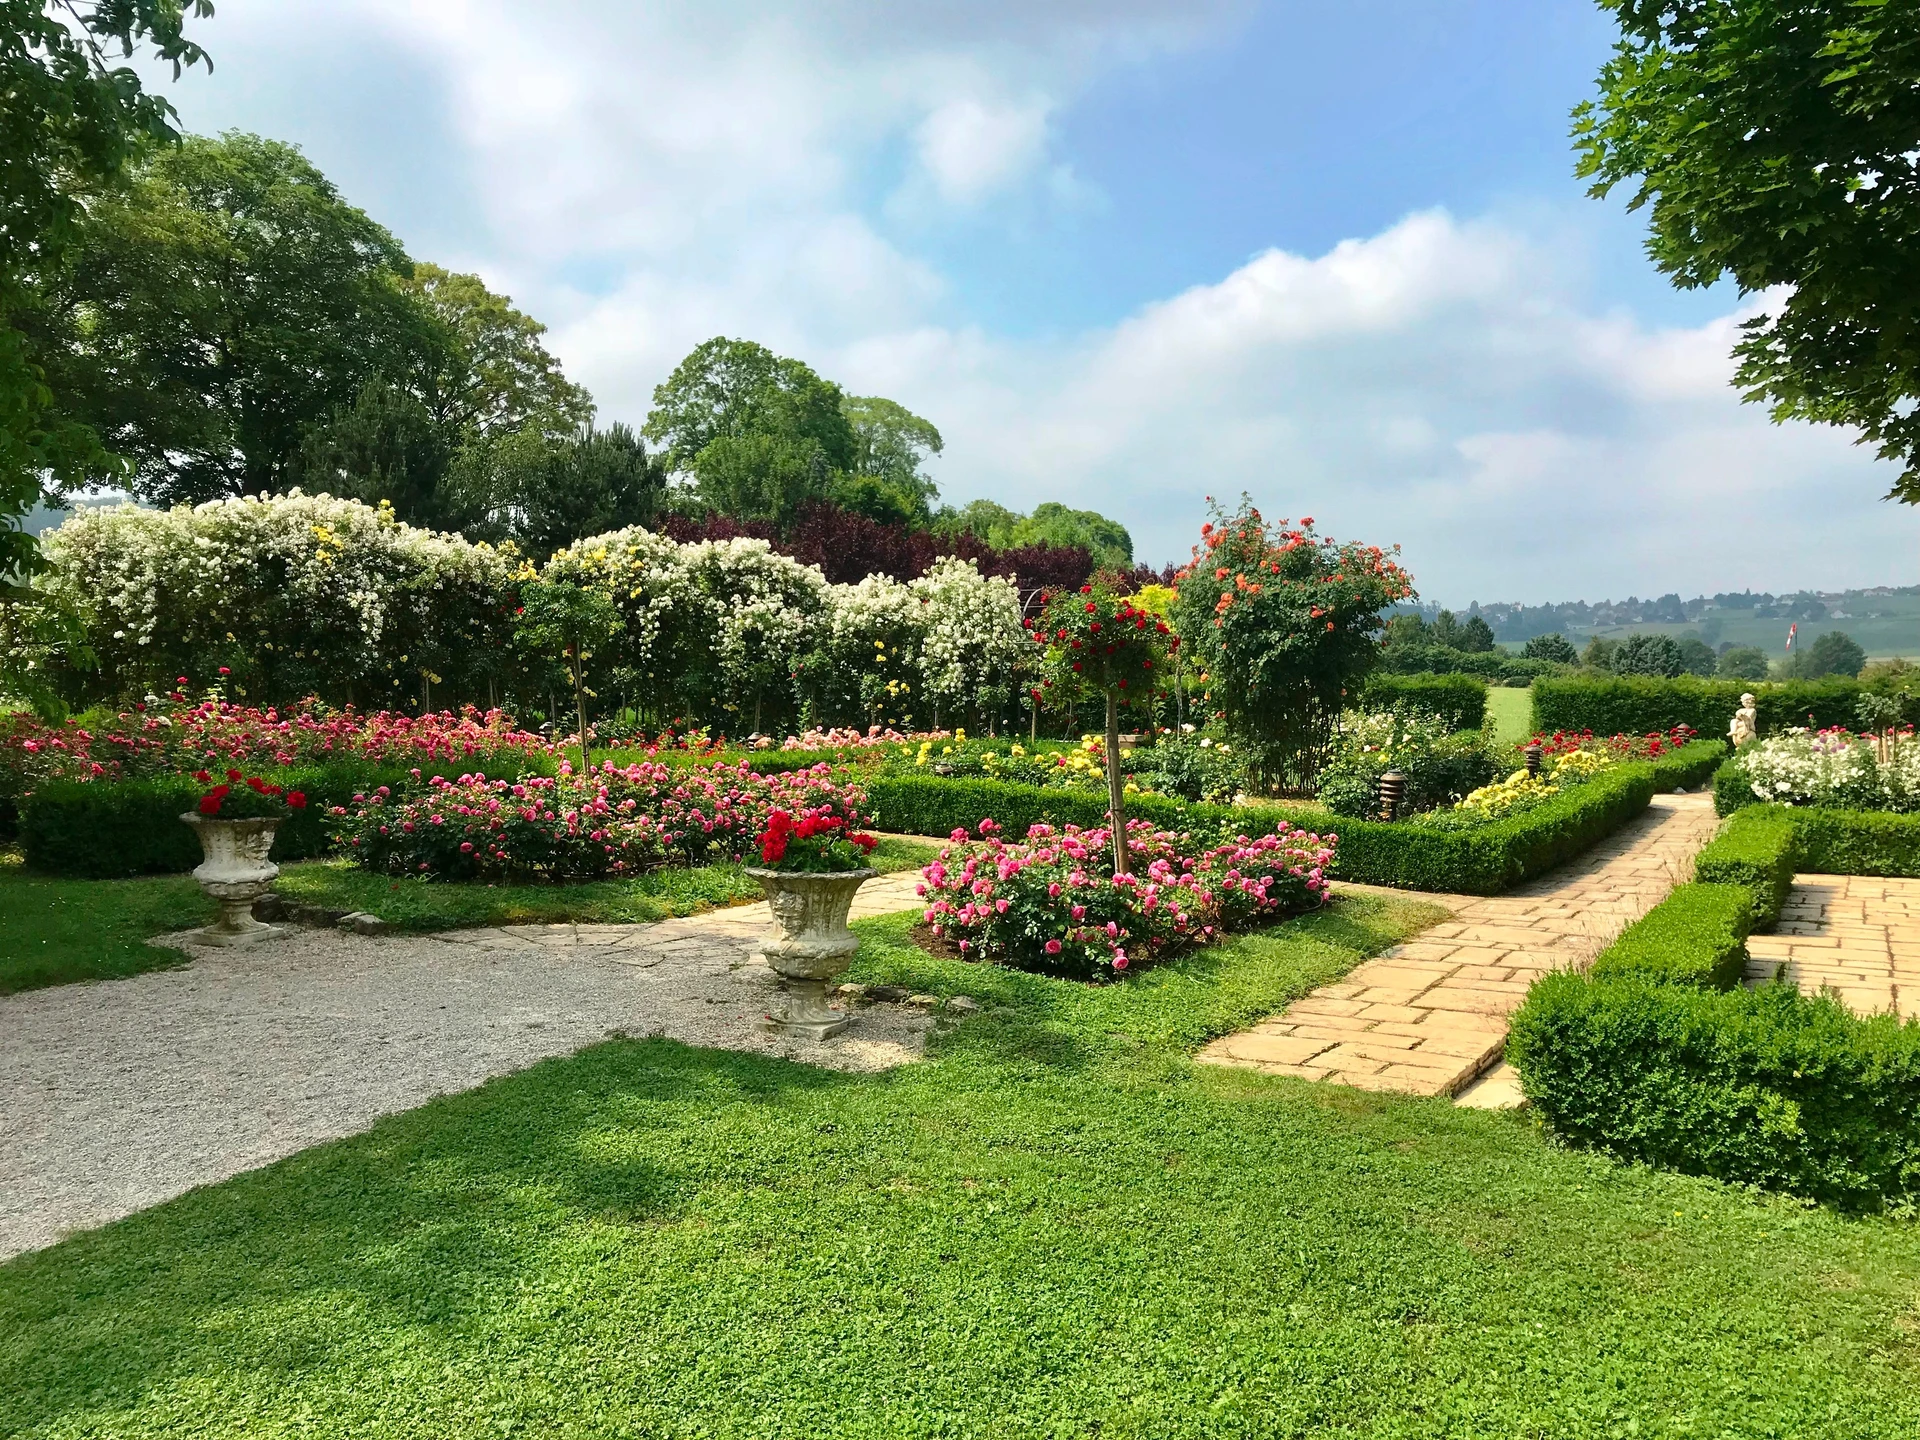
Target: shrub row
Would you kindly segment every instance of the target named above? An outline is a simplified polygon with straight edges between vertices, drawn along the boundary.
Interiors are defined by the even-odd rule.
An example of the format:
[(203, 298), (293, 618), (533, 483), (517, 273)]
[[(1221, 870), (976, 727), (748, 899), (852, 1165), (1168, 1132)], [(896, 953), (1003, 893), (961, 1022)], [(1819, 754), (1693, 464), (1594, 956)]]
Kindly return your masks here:
[[(196, 834), (179, 817), (193, 810), (204, 789), (187, 776), (106, 783), (49, 781), (23, 800), (18, 834), (26, 864), (41, 872), (90, 879), (187, 872), (203, 859)], [(314, 858), (328, 849), (328, 805), (347, 803), (355, 792), (384, 784), (397, 786), (409, 777), (405, 766), (339, 765), (263, 773), (286, 788), (305, 791), (309, 805), (280, 826), (271, 854), (278, 861)]]
[(1755, 926), (1768, 926), (1778, 917), (1794, 877), (1803, 865), (1801, 839), (1792, 814), (1779, 807), (1759, 807), (1745, 810), (1695, 857), (1695, 879), (1717, 888), (1741, 887), (1749, 897)]
[(1910, 1203), (1920, 1191), (1920, 1024), (1885, 1015), (1861, 1019), (1827, 997), (1803, 997), (1792, 985), (1738, 988), (1754, 891), (1749, 884), (1698, 883), (1679, 888), (1597, 959), (1590, 975), (1560, 972), (1538, 980), (1515, 1017), (1507, 1051), (1531, 1102), (1556, 1134), (1627, 1160), (1785, 1191), (1854, 1211)]
[(1810, 714), (1815, 728), (1856, 724), (1858, 700), (1870, 687), (1856, 680), (1830, 679), (1772, 684), (1682, 676), (1671, 680), (1651, 677), (1543, 677), (1532, 685), (1532, 723), (1537, 732), (1590, 730), (1599, 735), (1664, 733), (1683, 723), (1705, 736), (1725, 736), (1743, 693), (1753, 693), (1762, 734), (1808, 724)]
[[(1696, 742), (1654, 762), (1621, 765), (1532, 809), (1477, 829), (1453, 831), (1349, 819), (1319, 811), (1267, 805), (1238, 806), (1190, 805), (1156, 796), (1133, 797), (1128, 814), (1171, 828), (1215, 834), (1273, 834), (1282, 822), (1339, 838), (1334, 877), (1407, 889), (1474, 894), (1496, 894), (1578, 855), (1644, 810), (1654, 792), (1698, 784), (1713, 768), (1723, 747), (1717, 742)], [(940, 836), (990, 817), (1016, 837), (1033, 823), (1103, 825), (1106, 800), (1096, 793), (1021, 786), (983, 780), (877, 777), (866, 784), (877, 826), (891, 831)]]
[(1368, 678), (1362, 692), (1362, 707), (1371, 710), (1395, 710), (1422, 709), (1445, 721), (1450, 730), (1480, 730), (1484, 726), (1489, 690), (1484, 680), (1466, 674), (1397, 674), (1377, 672)]

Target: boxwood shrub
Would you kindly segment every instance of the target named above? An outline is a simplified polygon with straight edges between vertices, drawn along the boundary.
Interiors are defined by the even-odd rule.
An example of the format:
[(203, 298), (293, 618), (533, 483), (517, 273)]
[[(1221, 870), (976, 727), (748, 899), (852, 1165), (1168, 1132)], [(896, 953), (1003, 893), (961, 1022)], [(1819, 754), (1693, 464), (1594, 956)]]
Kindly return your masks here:
[[(192, 809), (204, 789), (187, 776), (111, 783), (58, 781), (41, 786), (23, 801), (19, 829), (21, 846), (27, 866), (46, 873), (81, 878), (112, 878), (191, 871), (203, 858), (196, 834), (178, 818)], [(347, 802), (354, 792), (385, 784), (398, 787), (411, 779), (406, 767), (344, 764), (260, 773), (289, 789), (304, 790), (310, 803), (279, 828), (271, 855), (280, 861), (310, 858), (327, 853), (327, 806)]]
[(1371, 710), (1403, 710), (1419, 708), (1437, 716), (1453, 731), (1483, 729), (1487, 705), (1488, 687), (1484, 680), (1465, 674), (1423, 674), (1407, 675), (1377, 672), (1368, 678), (1362, 692), (1362, 706)]
[(1782, 807), (1766, 806), (1743, 809), (1695, 858), (1695, 880), (1719, 887), (1740, 887), (1749, 892), (1755, 926), (1769, 926), (1778, 916), (1795, 875), (1804, 867), (1799, 830), (1792, 813)]
[[(1533, 1105), (1554, 1134), (1630, 1161), (1785, 1191), (1848, 1210), (1868, 1211), (1912, 1203), (1920, 1190), (1920, 1022), (1903, 1023), (1891, 1015), (1859, 1018), (1828, 997), (1804, 997), (1791, 985), (1720, 989), (1635, 973), (1587, 976), (1562, 971), (1537, 981), (1514, 1019), (1507, 1052)], [(1676, 976), (1721, 973), (1715, 950), (1727, 933), (1698, 929), (1681, 899), (1659, 907), (1641, 922), (1643, 949), (1662, 931), (1672, 944), (1668, 967)]]
[(1765, 807), (1790, 815), (1796, 832), (1802, 869), (1810, 872), (1895, 877), (1920, 878), (1920, 815), (1805, 807)]
[(1726, 989), (1740, 982), (1747, 958), (1745, 942), (1754, 925), (1753, 893), (1744, 885), (1691, 883), (1675, 887), (1666, 900), (1628, 928), (1594, 962), (1591, 974), (1596, 981), (1622, 979)]
[(1811, 714), (1816, 728), (1856, 724), (1859, 697), (1870, 688), (1857, 680), (1841, 679), (1771, 683), (1705, 679), (1687, 676), (1677, 678), (1572, 676), (1539, 678), (1532, 687), (1533, 727), (1541, 732), (1591, 730), (1597, 735), (1663, 733), (1682, 723), (1709, 737), (1725, 737), (1742, 693), (1754, 693), (1762, 734), (1807, 724)]
[[(1274, 805), (1227, 806), (1187, 804), (1157, 796), (1133, 796), (1128, 814), (1170, 827), (1215, 833), (1273, 833), (1281, 823), (1339, 836), (1335, 878), (1408, 889), (1473, 894), (1496, 894), (1580, 854), (1644, 810), (1655, 791), (1674, 789), (1710, 774), (1722, 747), (1716, 742), (1699, 742), (1654, 762), (1621, 765), (1529, 811), (1476, 829), (1453, 831), (1349, 819), (1318, 810)], [(940, 837), (989, 817), (1016, 836), (1035, 823), (1095, 826), (1105, 822), (1106, 801), (1100, 793), (1013, 785), (993, 781), (879, 776), (866, 783), (877, 826), (889, 830)]]

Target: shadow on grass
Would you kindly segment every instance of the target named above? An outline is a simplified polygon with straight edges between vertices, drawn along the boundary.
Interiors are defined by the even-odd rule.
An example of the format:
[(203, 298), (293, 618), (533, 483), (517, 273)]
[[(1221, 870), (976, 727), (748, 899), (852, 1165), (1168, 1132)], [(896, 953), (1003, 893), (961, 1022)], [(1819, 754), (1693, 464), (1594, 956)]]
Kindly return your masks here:
[[(0, 1435), (57, 1425), (65, 1416), (135, 1407), (196, 1376), (231, 1372), (296, 1374), (348, 1360), (367, 1339), (426, 1328), (456, 1332), (499, 1304), (500, 1291), (541, 1272), (547, 1248), (594, 1226), (659, 1226), (679, 1223), (702, 1190), (720, 1180), (735, 1192), (782, 1185), (806, 1168), (819, 1133), (808, 1112), (859, 1078), (770, 1058), (654, 1040), (611, 1042), (385, 1120), (367, 1134), (325, 1144), (0, 1266)], [(698, 1152), (674, 1143), (690, 1124), (752, 1138), (716, 1167), (712, 1145)], [(255, 1336), (249, 1317), (270, 1317), (270, 1338)]]

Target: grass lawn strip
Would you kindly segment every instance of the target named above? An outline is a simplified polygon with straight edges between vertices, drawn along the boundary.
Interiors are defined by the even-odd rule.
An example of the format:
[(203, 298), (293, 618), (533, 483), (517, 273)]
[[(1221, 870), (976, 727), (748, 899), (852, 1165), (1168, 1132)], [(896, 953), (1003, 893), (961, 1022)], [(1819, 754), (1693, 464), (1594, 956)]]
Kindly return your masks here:
[(613, 1043), (506, 1078), (0, 1268), (0, 1435), (295, 1434), (458, 1436), (478, 1434), (1168, 1436), (1797, 1436), (1879, 1440), (1920, 1430), (1914, 1339), (1920, 1234), (1545, 1147), (1524, 1119), (1190, 1064), (1192, 1046), (1275, 1010), (1426, 924), (1430, 906), (1372, 896), (1100, 990), (940, 960), (907, 943), (907, 918), (870, 922), (856, 977), (995, 1002), (936, 1042), (931, 1062), (870, 1078), (658, 1041)]
[(1487, 720), (1497, 743), (1504, 746), (1528, 740), (1533, 733), (1530, 688), (1491, 686), (1487, 693)]
[[(519, 923), (645, 923), (761, 899), (758, 885), (733, 865), (661, 870), (624, 880), (581, 885), (492, 887), (390, 879), (336, 860), (284, 866), (275, 888), (294, 901), (336, 909), (369, 911), (408, 933)], [(214, 907), (190, 878), (176, 875), (106, 882), (39, 877), (0, 853), (0, 995), (70, 982), (117, 978), (187, 963), (189, 957), (177, 950), (146, 943), (151, 937), (204, 925), (214, 919)], [(891, 874), (923, 864), (937, 853), (937, 843), (889, 837), (875, 851), (876, 868)]]

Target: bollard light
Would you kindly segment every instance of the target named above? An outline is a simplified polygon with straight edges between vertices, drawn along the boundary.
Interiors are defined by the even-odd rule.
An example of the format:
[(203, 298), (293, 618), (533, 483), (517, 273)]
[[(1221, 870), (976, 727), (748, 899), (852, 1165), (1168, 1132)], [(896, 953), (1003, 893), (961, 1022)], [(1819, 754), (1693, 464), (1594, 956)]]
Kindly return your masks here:
[(1539, 777), (1542, 771), (1543, 757), (1543, 747), (1537, 740), (1526, 746), (1524, 752), (1526, 773), (1531, 777), (1535, 778)]
[(1404, 801), (1406, 781), (1405, 776), (1397, 770), (1390, 770), (1381, 776), (1378, 788), (1381, 818), (1387, 822), (1397, 819)]

